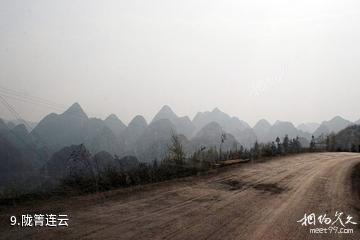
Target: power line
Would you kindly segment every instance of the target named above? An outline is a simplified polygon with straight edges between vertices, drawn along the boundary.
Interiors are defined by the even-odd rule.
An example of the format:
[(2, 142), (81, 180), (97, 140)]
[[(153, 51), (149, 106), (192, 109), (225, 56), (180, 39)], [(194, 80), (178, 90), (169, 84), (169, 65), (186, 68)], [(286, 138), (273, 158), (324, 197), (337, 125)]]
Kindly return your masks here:
[(38, 102), (27, 98), (14, 95), (7, 93), (3, 93), (0, 88), (0, 94), (4, 97), (9, 98), (26, 103), (33, 104), (41, 106), (45, 106), (47, 108), (59, 110), (63, 110), (66, 108), (61, 108), (56, 106), (48, 105), (50, 104)]
[[(3, 104), (10, 112), (12, 114), (18, 119), (23, 119), (19, 113), (8, 103), (4, 97), (0, 95), (0, 99)], [(33, 132), (31, 133), (36, 134), (36, 138), (42, 143), (45, 148), (46, 148), (46, 144), (44, 144), (44, 141), (42, 141), (41, 137), (37, 135), (37, 134), (32, 131), (33, 129), (25, 120), (23, 124), (31, 130), (28, 132)], [(46, 149), (45, 149), (46, 151), (48, 150)]]
[[(23, 119), (19, 113), (8, 103), (4, 97), (0, 95), (0, 99), (3, 103), (14, 116), (18, 119)], [(23, 121), (24, 125), (29, 129), (30, 133), (33, 129), (26, 121)]]
[[(6, 88), (0, 86), (0, 94), (4, 97), (23, 102), (39, 106), (44, 106), (48, 108), (53, 109), (57, 111), (64, 111), (69, 109), (62, 104), (61, 104), (42, 98), (17, 91)], [(75, 117), (76, 117), (76, 113), (70, 113)], [(95, 116), (99, 114), (89, 113)], [(80, 115), (77, 117), (81, 117)]]
[(56, 102), (39, 97), (35, 96), (22, 92), (14, 90), (0, 86), (0, 91), (3, 91), (1, 92), (6, 93), (19, 96), (24, 97), (28, 99), (46, 104), (60, 108), (65, 108), (65, 106), (61, 104), (56, 103)]

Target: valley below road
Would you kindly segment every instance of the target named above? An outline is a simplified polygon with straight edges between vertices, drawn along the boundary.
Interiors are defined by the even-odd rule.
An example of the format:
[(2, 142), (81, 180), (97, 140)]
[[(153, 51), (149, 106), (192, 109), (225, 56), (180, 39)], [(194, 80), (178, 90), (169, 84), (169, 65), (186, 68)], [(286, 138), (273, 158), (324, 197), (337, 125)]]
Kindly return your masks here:
[[(198, 176), (101, 193), (75, 197), (36, 201), (12, 207), (2, 208), (0, 212), (0, 239), (133, 239), (137, 240), (148, 239), (182, 239), (186, 240), (211, 239), (281, 240), (300, 239), (360, 239), (360, 209), (359, 194), (358, 175), (354, 176), (354, 169), (360, 169), (360, 153), (310, 153), (272, 159), (257, 163), (248, 163), (229, 166), (203, 176)], [(51, 214), (67, 214), (69, 227), (26, 227), (10, 226), (10, 215), (35, 214), (34, 213)], [(345, 224), (347, 215), (354, 217), (350, 220), (359, 224), (347, 224), (345, 229), (353, 229), (353, 233), (310, 233), (311, 228), (328, 228), (329, 225), (321, 224), (316, 218), (316, 225), (304, 226), (299, 221), (306, 214), (314, 213), (317, 217), (325, 214), (334, 221), (336, 211), (343, 212), (341, 218)], [(338, 222), (333, 225), (342, 228), (341, 224)]]

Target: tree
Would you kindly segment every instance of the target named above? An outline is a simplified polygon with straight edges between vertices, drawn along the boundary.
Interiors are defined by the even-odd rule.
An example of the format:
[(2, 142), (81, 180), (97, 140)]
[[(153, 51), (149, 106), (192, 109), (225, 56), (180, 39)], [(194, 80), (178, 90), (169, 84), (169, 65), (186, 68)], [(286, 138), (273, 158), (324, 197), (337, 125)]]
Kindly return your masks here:
[(238, 158), (241, 159), (243, 155), (244, 151), (244, 148), (241, 144), (238, 152)]
[(289, 149), (289, 138), (287, 134), (286, 134), (283, 140), (283, 146), (285, 154), (288, 153)]
[(178, 135), (174, 134), (172, 134), (171, 140), (171, 144), (169, 147), (169, 158), (177, 165), (184, 165), (186, 156), (179, 138)]
[(219, 151), (219, 159), (221, 162), (222, 158), (222, 146), (225, 141), (227, 137), (226, 138), (226, 133), (222, 133), (221, 135), (221, 139)]
[(277, 153), (280, 154), (281, 154), (282, 150), (281, 152), (281, 142), (279, 141), (281, 141), (279, 137), (277, 137), (275, 141), (276, 141), (277, 145)]
[(271, 143), (266, 143), (268, 144), (261, 144), (260, 150), (261, 154), (261, 157), (269, 157), (273, 156), (272, 145)]
[(316, 141), (315, 143), (315, 138), (313, 135), (310, 143), (310, 151), (315, 151)]
[(294, 139), (294, 145), (295, 151), (296, 153), (300, 153), (301, 152), (301, 148), (302, 148), (300, 141), (300, 139), (297, 135), (296, 139)]
[(276, 155), (276, 153), (277, 149), (274, 140), (271, 145), (271, 148), (272, 156)]
[(253, 147), (254, 153), (254, 158), (257, 159), (260, 157), (260, 153), (261, 153), (259, 145), (257, 141), (256, 141), (254, 145), (254, 149)]
[(275, 141), (276, 141), (277, 145), (281, 144), (280, 143), (280, 138), (278, 136)]

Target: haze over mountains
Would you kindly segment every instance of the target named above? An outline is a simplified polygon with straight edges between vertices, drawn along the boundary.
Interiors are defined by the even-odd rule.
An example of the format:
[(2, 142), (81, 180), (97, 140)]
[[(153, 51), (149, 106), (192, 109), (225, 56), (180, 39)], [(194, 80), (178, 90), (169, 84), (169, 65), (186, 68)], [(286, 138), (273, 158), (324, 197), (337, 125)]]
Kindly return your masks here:
[(314, 122), (310, 122), (308, 123), (303, 123), (298, 125), (297, 127), (298, 129), (303, 131), (306, 132), (312, 133), (321, 125), (318, 123)]
[(352, 122), (343, 118), (339, 116), (337, 116), (328, 121), (323, 121), (319, 127), (313, 132), (314, 136), (319, 136), (323, 134), (328, 134), (332, 132), (336, 133), (345, 128), (353, 124)]
[[(36, 171), (46, 166), (52, 169), (62, 168), (56, 164), (66, 161), (67, 155), (71, 149), (78, 149), (80, 145), (83, 146), (96, 156), (97, 162), (101, 157), (106, 162), (114, 162), (114, 155), (116, 159), (126, 158), (128, 162), (133, 160), (150, 163), (155, 160), (161, 161), (166, 155), (173, 134), (178, 135), (187, 154), (206, 148), (214, 148), (219, 149), (220, 145), (223, 151), (241, 148), (239, 147), (251, 148), (256, 141), (265, 143), (274, 141), (278, 137), (283, 138), (286, 134), (291, 138), (299, 137), (303, 146), (308, 145), (312, 135), (316, 137), (334, 132), (336, 133), (354, 123), (337, 116), (328, 121), (324, 121), (320, 124), (312, 123), (302, 124), (296, 127), (290, 122), (284, 121), (276, 121), (273, 125), (264, 119), (259, 120), (253, 127), (241, 119), (229, 115), (216, 108), (211, 111), (199, 112), (192, 121), (188, 116), (178, 116), (169, 106), (165, 106), (157, 113), (149, 124), (141, 115), (136, 116), (127, 126), (114, 114), (110, 114), (105, 120), (89, 117), (77, 102), (61, 114), (52, 113), (46, 116), (29, 132), (26, 126), (17, 122), (5, 122), (0, 119), (0, 157), (2, 162), (0, 166), (0, 174), (3, 179), (12, 179), (15, 173), (26, 175), (30, 172)], [(225, 141), (221, 143), (221, 135), (225, 135)]]
[[(184, 144), (189, 151), (194, 150), (193, 144), (198, 146), (201, 141), (205, 147), (217, 146), (219, 142), (219, 134), (224, 133), (229, 135), (230, 146), (238, 146), (242, 145), (247, 148), (251, 147), (255, 142), (272, 142), (277, 136), (282, 137), (287, 134), (291, 138), (300, 137), (307, 140), (311, 139), (312, 134), (317, 137), (323, 134), (336, 133), (353, 123), (338, 116), (330, 120), (320, 123), (305, 123), (295, 127), (291, 122), (283, 121), (276, 121), (273, 125), (264, 119), (259, 120), (253, 127), (241, 119), (229, 115), (216, 108), (211, 111), (197, 113), (192, 121), (187, 115), (179, 117), (168, 105), (163, 106), (149, 124), (141, 115), (136, 116), (127, 127), (116, 115), (111, 114), (104, 120), (96, 118), (89, 118), (80, 105), (76, 103), (61, 114), (52, 113), (43, 118), (29, 134), (36, 144), (47, 148), (52, 153), (66, 146), (83, 143), (93, 152), (104, 151), (121, 156), (134, 155), (143, 161), (153, 161), (145, 158), (159, 158), (163, 157), (164, 148), (172, 134), (183, 135)], [(6, 125), (11, 129), (15, 127), (14, 123), (10, 122)]]

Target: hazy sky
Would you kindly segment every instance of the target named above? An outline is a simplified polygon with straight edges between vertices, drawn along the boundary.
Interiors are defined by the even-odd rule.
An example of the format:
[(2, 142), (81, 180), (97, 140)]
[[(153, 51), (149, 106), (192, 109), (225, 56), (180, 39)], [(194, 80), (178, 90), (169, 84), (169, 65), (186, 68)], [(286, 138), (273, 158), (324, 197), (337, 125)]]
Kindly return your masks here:
[[(24, 117), (31, 120), (38, 120), (49, 112), (62, 112), (58, 107), (45, 105), (24, 94), (42, 98), (64, 106), (79, 102), (90, 116), (103, 117), (115, 112), (126, 124), (135, 114), (143, 114), (149, 121), (164, 103), (170, 105), (177, 114), (193, 116), (198, 111), (211, 110), (215, 107), (254, 124), (260, 118), (288, 120), (296, 123), (329, 119), (338, 114), (351, 120), (360, 119), (360, 2), (345, 0), (304, 0), (300, 1), (278, 0), (200, 0), (142, 0), (115, 1), (63, 0), (54, 1), (42, 0), (32, 1), (0, 0), (0, 88), (0, 94)], [(0, 104), (0, 117), (12, 118), (6, 108)], [(17, 91), (17, 97), (9, 91), (5, 94), (4, 88)]]

